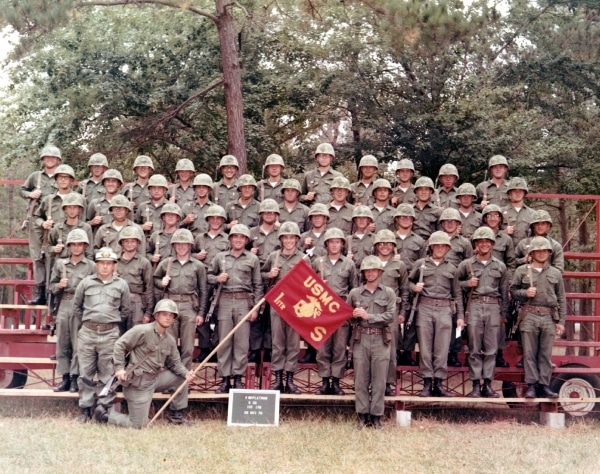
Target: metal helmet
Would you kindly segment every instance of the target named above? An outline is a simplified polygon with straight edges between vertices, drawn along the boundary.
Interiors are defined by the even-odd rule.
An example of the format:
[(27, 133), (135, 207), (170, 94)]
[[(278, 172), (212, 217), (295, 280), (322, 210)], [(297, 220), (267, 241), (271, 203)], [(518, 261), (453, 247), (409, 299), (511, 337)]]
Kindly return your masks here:
[(396, 169), (396, 171), (404, 169), (408, 169), (414, 172), (415, 170), (414, 164), (411, 160), (407, 159), (402, 159), (397, 162)]
[(205, 213), (205, 218), (207, 221), (209, 217), (214, 217), (212, 216), (221, 217), (224, 219), (227, 219), (227, 215), (225, 210), (222, 206), (218, 205), (210, 205), (207, 209)]
[(75, 179), (75, 176), (74, 171), (72, 167), (66, 164), (60, 164), (56, 169), (54, 175), (54, 180), (60, 174), (65, 174), (69, 175), (72, 179)]
[(508, 193), (513, 190), (524, 190), (527, 194), (528, 190), (528, 186), (527, 183), (523, 178), (519, 177), (515, 177), (510, 180), (507, 190)]
[(148, 156), (144, 155), (139, 155), (135, 160), (133, 165), (133, 169), (144, 166), (149, 167), (153, 170), (155, 169), (153, 163), (152, 159)]
[(111, 261), (115, 262), (119, 259), (118, 258), (117, 254), (114, 252), (112, 248), (108, 247), (101, 247), (95, 255), (95, 261)]
[(346, 236), (342, 230), (336, 227), (332, 227), (332, 228), (327, 229), (324, 235), (323, 241), (324, 243), (331, 239), (338, 238), (343, 240), (344, 242)]
[(163, 206), (160, 213), (161, 216), (168, 213), (176, 214), (180, 219), (184, 219), (184, 214), (179, 205), (175, 203), (168, 202), (163, 205)]
[(119, 234), (118, 240), (119, 244), (123, 239), (137, 239), (141, 244), (144, 240), (144, 237), (139, 228), (135, 226), (129, 225), (121, 230)]
[(439, 170), (438, 175), (439, 176), (451, 175), (456, 177), (458, 180), (459, 176), (458, 171), (455, 165), (451, 164), (443, 164)]
[(552, 246), (550, 242), (547, 238), (541, 236), (537, 236), (532, 238), (530, 242), (529, 251), (532, 252), (538, 250), (548, 250), (553, 251)]
[(551, 224), (553, 223), (550, 214), (545, 210), (536, 210), (534, 214), (533, 218), (529, 224), (533, 224), (543, 222), (547, 222)]
[(319, 144), (315, 151), (315, 158), (317, 154), (327, 154), (332, 155), (335, 159), (335, 152), (333, 146), (329, 143), (323, 143)]
[(442, 211), (442, 212), (439, 219), (439, 222), (452, 220), (455, 221), (462, 222), (461, 217), (459, 211), (453, 208), (447, 208)]
[(364, 155), (361, 159), (359, 163), (358, 168), (369, 166), (375, 167), (378, 168), (378, 162), (376, 158), (372, 155)]
[(279, 206), (277, 202), (275, 200), (268, 198), (261, 202), (259, 206), (259, 215), (260, 213), (269, 212), (273, 212), (279, 214), (280, 214)]
[(238, 178), (237, 183), (237, 184), (238, 191), (241, 186), (252, 186), (257, 187), (257, 184), (255, 179), (252, 175), (248, 174), (243, 174)]
[(434, 231), (430, 236), (428, 242), (428, 246), (437, 245), (435, 244), (451, 246), (450, 238), (447, 233), (446, 233), (442, 231)]
[(104, 172), (104, 173), (102, 177), (102, 182), (107, 179), (111, 179), (110, 178), (118, 180), (122, 185), (123, 183), (123, 179), (121, 174), (118, 170), (114, 169), (109, 169)]
[(379, 178), (374, 181), (373, 184), (372, 194), (374, 193), (376, 189), (381, 188), (385, 188), (390, 190), (391, 192), (392, 188), (390, 183), (387, 179)]
[(415, 220), (416, 216), (413, 206), (409, 204), (405, 203), (402, 204), (398, 205), (398, 206), (394, 215), (394, 218), (401, 217), (411, 217)]
[(392, 243), (396, 246), (396, 239), (394, 234), (391, 230), (387, 229), (382, 229), (376, 233), (374, 241), (374, 245), (381, 243)]
[(64, 196), (63, 200), (62, 201), (62, 209), (63, 207), (72, 205), (73, 206), (78, 206), (85, 209), (85, 205), (84, 198), (81, 194), (73, 192), (71, 192)]
[(100, 153), (95, 153), (90, 156), (90, 157), (88, 161), (88, 167), (93, 166), (103, 166), (107, 168), (109, 167), (108, 159), (107, 158), (104, 154)]
[(370, 270), (374, 269), (383, 271), (384, 267), (382, 261), (377, 257), (373, 255), (369, 255), (364, 258), (361, 263), (360, 267), (360, 271)]
[(363, 205), (359, 205), (359, 206), (354, 207), (352, 214), (352, 219), (356, 218), (357, 217), (367, 217), (371, 219), (373, 222), (373, 215), (371, 209), (367, 206)]
[(501, 219), (501, 223), (503, 223), (504, 218), (501, 210), (499, 206), (495, 204), (488, 204), (482, 211), (482, 221), (485, 222), (485, 218), (489, 213), (494, 212), (498, 213), (500, 215)]
[(236, 157), (232, 155), (224, 155), (221, 159), (220, 161), (219, 168), (226, 166), (234, 166), (238, 168), (239, 170), (239, 165), (238, 161)]
[(173, 301), (169, 299), (162, 299), (156, 303), (153, 313), (154, 315), (159, 312), (169, 312), (175, 315), (174, 317), (177, 318), (179, 317), (179, 313), (177, 304)]
[(473, 233), (471, 239), (474, 243), (477, 240), (489, 240), (495, 243), (495, 235), (491, 228), (483, 226), (476, 229)]
[(328, 219), (330, 216), (329, 212), (325, 204), (319, 203), (315, 203), (309, 210), (308, 217), (311, 217), (317, 215), (321, 215), (326, 216)]
[(209, 174), (202, 173), (195, 176), (193, 181), (192, 186), (206, 186), (210, 188), (214, 187), (213, 186), (213, 181)]
[(114, 208), (117, 207), (125, 208), (130, 211), (132, 210), (131, 203), (124, 195), (118, 195), (114, 196), (111, 200), (109, 204), (109, 210)]
[(153, 186), (158, 187), (163, 187), (168, 189), (168, 183), (166, 179), (163, 175), (159, 174), (154, 174), (149, 178), (147, 186), (149, 187)]
[(294, 235), (299, 237), (300, 238), (301, 236), (298, 224), (292, 221), (287, 221), (282, 224), (279, 229), (277, 234), (278, 238), (281, 238), (281, 236), (286, 235)]
[(282, 193), (287, 189), (292, 189), (297, 190), (300, 194), (301, 190), (301, 187), (300, 182), (296, 179), (290, 178), (292, 179), (287, 179), (283, 182), (282, 189)]
[(82, 229), (73, 229), (68, 233), (66, 241), (67, 246), (72, 243), (84, 243), (89, 245), (89, 238), (86, 232)]
[(336, 176), (332, 181), (330, 185), (330, 189), (338, 188), (343, 189), (345, 189), (349, 191), (351, 190), (350, 183), (348, 179), (342, 176)]
[(414, 184), (415, 188), (416, 189), (420, 187), (429, 187), (432, 191), (436, 191), (435, 190), (434, 184), (431, 178), (427, 177), (421, 177), (416, 180), (415, 185)]
[(502, 155), (494, 155), (489, 159), (488, 168), (488, 169), (496, 165), (504, 165), (508, 167), (508, 162), (506, 158)]
[(470, 195), (476, 198), (477, 196), (476, 189), (474, 185), (470, 183), (464, 183), (459, 186), (459, 187), (457, 191), (456, 196)]
[(60, 158), (58, 159), (62, 160), (62, 155), (60, 150), (58, 147), (51, 145), (46, 145), (41, 151), (39, 156), (41, 160), (42, 159), (46, 156), (50, 156)]
[(175, 171), (191, 171), (196, 172), (195, 167), (192, 161), (186, 158), (185, 158), (178, 160), (178, 161), (176, 165)]
[(173, 234), (170, 242), (171, 244), (180, 243), (193, 244), (194, 240), (192, 233), (187, 229), (177, 229)]
[(266, 167), (270, 165), (279, 165), (285, 168), (285, 164), (283, 159), (281, 155), (277, 154), (271, 154), (266, 158), (265, 162), (264, 167)]
[(235, 234), (239, 234), (243, 235), (249, 239), (251, 239), (250, 231), (248, 227), (246, 225), (242, 224), (235, 224), (231, 229), (229, 233), (230, 237)]

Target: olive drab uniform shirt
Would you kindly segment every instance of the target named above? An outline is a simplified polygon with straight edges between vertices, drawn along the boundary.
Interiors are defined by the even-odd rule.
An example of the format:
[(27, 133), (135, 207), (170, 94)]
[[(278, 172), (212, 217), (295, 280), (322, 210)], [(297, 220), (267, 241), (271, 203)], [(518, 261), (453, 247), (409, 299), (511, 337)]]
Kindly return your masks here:
[(105, 190), (103, 186), (102, 179), (97, 182), (90, 178), (82, 181), (77, 186), (76, 192), (80, 194), (84, 197), (86, 203), (90, 203), (95, 199), (99, 199), (104, 196)]
[[(216, 278), (223, 272), (228, 273), (228, 280), (223, 284), (222, 291), (226, 293), (241, 292), (246, 292), (253, 305), (257, 303), (264, 295), (262, 277), (261, 277), (259, 260), (257, 256), (246, 250), (245, 249), (237, 259), (229, 250), (218, 254), (211, 261), (208, 272), (208, 279), (210, 284), (216, 285)], [(223, 262), (226, 267), (223, 269)]]
[[(339, 172), (330, 168), (323, 174), (317, 169), (312, 170), (305, 173), (301, 186), (301, 194), (299, 198), (301, 202), (306, 202), (311, 205), (316, 203), (320, 203), (328, 205), (332, 200), (330, 188), (331, 183), (336, 176), (344, 176)], [(315, 198), (311, 201), (306, 201), (306, 195), (310, 192), (315, 192)]]
[(327, 225), (328, 228), (332, 228), (334, 227), (338, 228), (348, 235), (352, 232), (352, 220), (353, 206), (347, 202), (339, 208), (339, 209), (331, 203), (328, 205), (328, 209), (330, 216)]
[(123, 279), (116, 277), (112, 277), (105, 283), (94, 274), (83, 279), (76, 288), (73, 304), (74, 317), (83, 322), (89, 322), (105, 324), (114, 323), (118, 324), (129, 319), (130, 315), (130, 294), (128, 285)]
[(256, 199), (251, 199), (249, 203), (245, 206), (240, 205), (239, 200), (229, 202), (225, 209), (227, 213), (227, 222), (239, 221), (237, 223), (243, 224), (250, 228), (259, 225), (260, 221), (260, 217), (259, 212), (260, 204)]
[(207, 232), (209, 228), (208, 222), (205, 215), (209, 207), (215, 204), (209, 200), (201, 206), (197, 201), (186, 203), (182, 209), (184, 216), (192, 213), (195, 217), (194, 221), (184, 226), (186, 228), (191, 231), (194, 237), (201, 233)]
[[(298, 243), (298, 249), (305, 252), (311, 259), (311, 261), (316, 258), (327, 254), (327, 250), (324, 241), (324, 237), (326, 229), (321, 233), (317, 236), (312, 229), (301, 234), (301, 237)], [(306, 238), (313, 238), (313, 247), (304, 250), (304, 242)]]
[[(298, 250), (296, 249), (292, 254), (286, 255), (279, 250), (271, 252), (267, 257), (261, 268), (261, 276), (266, 285), (272, 286), (280, 280), (303, 258), (308, 263), (308, 257)], [(280, 270), (278, 277), (272, 280), (268, 277), (268, 273), (277, 265)]]
[[(562, 273), (564, 270), (564, 253), (560, 243), (546, 235), (545, 237), (550, 243), (552, 247), (552, 252), (550, 256), (549, 263), (551, 266), (556, 268)], [(526, 257), (529, 251), (529, 246), (533, 236), (520, 241), (515, 251), (516, 262), (516, 266), (525, 264)]]
[[(66, 243), (68, 234), (75, 229), (81, 229), (87, 234), (89, 242), (93, 242), (91, 226), (85, 222), (79, 220), (77, 224), (73, 225), (68, 225), (65, 221), (55, 224), (50, 232), (48, 240), (48, 246), (46, 251), (47, 255), (54, 255), (58, 258), (66, 258), (70, 257), (70, 251)], [(88, 245), (85, 251), (85, 257), (93, 261), (94, 255), (94, 249), (92, 245)], [(64, 245), (62, 252), (56, 256), (51, 249), (60, 243)]]
[(416, 197), (414, 191), (414, 185), (411, 184), (410, 187), (404, 190), (398, 185), (392, 189), (392, 197), (398, 198), (398, 205), (404, 203), (414, 205), (416, 202)]
[(134, 222), (141, 226), (148, 221), (153, 222), (152, 231), (162, 229), (161, 211), (163, 207), (168, 202), (164, 197), (160, 204), (154, 204), (151, 200), (143, 202), (138, 206), (135, 212)]
[(515, 256), (515, 252), (511, 238), (502, 231), (499, 231), (496, 235), (492, 255), (501, 261), (505, 264), (510, 275), (512, 275), (517, 266), (517, 262)]
[(508, 196), (508, 190), (509, 180), (505, 179), (500, 186), (498, 186), (490, 180), (479, 183), (476, 188), (477, 197), (477, 201), (481, 202), (486, 195), (490, 204), (496, 204), (501, 208), (510, 205), (510, 200)]
[(256, 199), (262, 202), (263, 200), (270, 199), (274, 199), (279, 205), (284, 202), (282, 190), (283, 184), (283, 180), (280, 179), (279, 181), (273, 183), (266, 179), (262, 179), (257, 184), (257, 194)]
[[(498, 298), (500, 307), (500, 314), (503, 319), (507, 320), (509, 309), (509, 301), (508, 294), (510, 282), (510, 276), (504, 263), (496, 258), (492, 256), (486, 265), (475, 256), (471, 256), (468, 260), (462, 261), (458, 266), (456, 274), (456, 278), (462, 289), (465, 300), (465, 304), (469, 304), (467, 300), (482, 297)], [(479, 278), (479, 284), (475, 287), (468, 286), (469, 280), (473, 277)], [(471, 275), (471, 268), (474, 273)]]
[[(121, 253), (122, 249), (118, 241), (121, 230), (126, 227), (132, 226), (137, 228), (141, 235), (145, 235), (140, 226), (127, 218), (125, 225), (118, 229), (114, 226), (114, 221), (109, 222), (111, 223), (101, 225), (96, 232), (92, 242), (93, 246), (96, 251), (103, 247), (109, 247), (118, 255)], [(138, 247), (137, 254), (144, 256), (146, 255), (146, 247), (147, 245), (145, 237)]]
[(384, 270), (380, 278), (380, 283), (385, 286), (390, 288), (394, 291), (396, 298), (396, 314), (407, 317), (410, 310), (409, 303), (410, 291), (409, 293), (408, 274), (406, 266), (401, 260), (399, 260), (392, 258), (386, 262), (383, 262)]
[(373, 182), (366, 184), (362, 181), (357, 181), (350, 185), (351, 189), (348, 198), (349, 202), (356, 206), (359, 205), (371, 206), (375, 200), (372, 195), (373, 187)]
[[(207, 275), (205, 265), (196, 259), (191, 258), (182, 263), (175, 258), (170, 257), (161, 261), (158, 265), (154, 273), (155, 300), (169, 298), (169, 295), (175, 295), (179, 296), (188, 295), (193, 297), (194, 305), (194, 309), (202, 316), (206, 315), (208, 294), (207, 287)], [(165, 289), (162, 285), (162, 280), (165, 275), (170, 262), (169, 275), (171, 279), (168, 286)]]
[[(510, 287), (512, 297), (533, 306), (541, 306), (556, 309), (552, 316), (555, 323), (561, 324), (565, 325), (566, 311), (566, 300), (563, 280), (561, 272), (556, 268), (548, 265), (540, 271), (534, 268), (532, 269), (531, 274), (533, 282), (529, 282), (528, 269), (528, 265), (521, 265), (515, 270)], [(535, 298), (528, 298), (526, 293), (529, 286), (534, 286), (537, 290)]]
[(305, 231), (309, 226), (308, 218), (309, 208), (303, 204), (299, 202), (297, 202), (294, 207), (290, 210), (286, 207), (284, 203), (279, 204), (279, 208), (280, 214), (278, 219), (280, 223), (289, 222), (287, 221), (294, 222), (298, 225), (301, 234)]
[(52, 175), (48, 175), (44, 169), (39, 171), (35, 171), (30, 174), (20, 189), (20, 196), (25, 199), (29, 200), (29, 194), (36, 190), (39, 182), (42, 193), (40, 198), (38, 200), (38, 204), (45, 197), (56, 192), (58, 188), (56, 181)]
[(530, 224), (534, 217), (535, 211), (529, 207), (525, 205), (517, 211), (513, 206), (509, 205), (501, 209), (504, 223), (503, 224), (515, 227), (513, 233), (510, 237), (512, 238), (514, 248), (517, 249), (519, 242), (529, 236), (530, 232)]
[(150, 317), (154, 309), (154, 287), (152, 266), (148, 259), (139, 255), (135, 255), (132, 259), (127, 260), (121, 255), (117, 262), (117, 272), (120, 278), (126, 281), (130, 291), (131, 298), (135, 297), (132, 295), (138, 295), (142, 302), (142, 308), (145, 316)]
[(171, 199), (174, 195), (176, 201), (173, 201), (179, 205), (181, 209), (188, 204), (195, 201), (195, 193), (194, 188), (191, 183), (188, 187), (184, 189), (180, 182), (169, 187), (166, 196), (167, 200), (173, 202)]
[(460, 209), (459, 212), (461, 219), (461, 224), (462, 228), (461, 231), (461, 235), (470, 240), (474, 231), (482, 225), (482, 214), (472, 209), (468, 214), (464, 214)]
[(135, 204), (131, 209), (137, 209), (143, 202), (150, 201), (151, 198), (147, 183), (144, 187), (137, 182), (127, 183), (122, 189), (122, 194), (128, 198), (130, 202)]
[(44, 197), (41, 203), (35, 210), (33, 214), (33, 221), (36, 226), (41, 227), (44, 221), (52, 219), (54, 221), (54, 225), (65, 220), (65, 217), (62, 206), (63, 202), (63, 197), (67, 194), (63, 195), (55, 193), (48, 196)]
[[(188, 371), (181, 361), (180, 355), (174, 337), (167, 333), (160, 335), (157, 329), (157, 322), (139, 325), (129, 330), (115, 342), (113, 356), (115, 372), (125, 369), (127, 354), (129, 358), (129, 365), (140, 364), (134, 371), (140, 373), (155, 374), (166, 368), (177, 375), (184, 376)], [(146, 356), (151, 353), (150, 357)]]
[(358, 270), (363, 259), (367, 256), (374, 254), (374, 243), (375, 234), (368, 232), (360, 236), (353, 234), (346, 238), (346, 253), (353, 255), (352, 261), (353, 260)]
[(442, 212), (441, 208), (430, 202), (421, 209), (415, 203), (414, 207), (415, 217), (412, 228), (412, 231), (426, 241), (433, 232), (438, 230), (438, 222)]
[(98, 216), (102, 216), (102, 220), (101, 224), (96, 226), (96, 225), (91, 227), (94, 234), (100, 226), (111, 222), (113, 217), (112, 216), (109, 209), (110, 201), (103, 196), (86, 202), (88, 202), (86, 213), (86, 221), (91, 221), (94, 217)]
[(370, 207), (373, 216), (375, 227), (375, 231), (377, 232), (381, 230), (386, 229), (394, 231), (395, 227), (394, 220), (395, 209), (389, 204), (380, 209), (373, 204)]
[[(147, 250), (145, 256), (152, 264), (152, 256), (157, 253), (161, 256), (159, 262), (169, 257), (174, 256), (174, 251), (171, 242), (172, 233), (167, 233), (163, 231), (154, 231), (148, 239)], [(156, 251), (158, 246), (158, 252)]]
[(406, 264), (407, 270), (410, 272), (417, 260), (425, 255), (426, 249), (426, 245), (425, 240), (413, 232), (402, 238), (396, 231), (395, 235), (396, 239), (396, 252), (401, 256), (401, 260)]
[(454, 187), (449, 191), (445, 191), (442, 187), (436, 189), (432, 196), (432, 202), (439, 207), (443, 209), (450, 208), (458, 209), (459, 206), (456, 195), (458, 190)]
[(225, 208), (229, 202), (236, 201), (239, 197), (239, 193), (237, 187), (237, 181), (229, 187), (224, 184), (222, 180), (214, 182), (213, 190), (212, 194), (214, 203), (219, 205)]
[(208, 270), (214, 257), (219, 253), (229, 250), (230, 246), (228, 236), (225, 232), (221, 231), (220, 233), (213, 237), (208, 232), (200, 234), (196, 236), (192, 249), (193, 255), (204, 250), (208, 253), (203, 261)]
[(344, 299), (348, 296), (349, 291), (353, 288), (359, 286), (359, 274), (356, 269), (354, 262), (346, 257), (341, 256), (333, 263), (327, 255), (312, 260), (312, 268), (327, 284), (337, 295)]
[(473, 249), (470, 241), (464, 237), (460, 235), (456, 234), (450, 238), (451, 247), (447, 254), (445, 258), (457, 267), (464, 260), (471, 257), (473, 254)]
[(363, 284), (357, 287), (352, 289), (346, 298), (347, 303), (354, 308), (361, 307), (365, 309), (369, 316), (368, 320), (360, 319), (359, 326), (381, 328), (390, 324), (396, 316), (396, 296), (391, 288), (385, 286), (380, 282), (372, 294)]
[[(73, 296), (79, 283), (86, 277), (94, 274), (96, 270), (95, 262), (84, 257), (81, 261), (74, 263), (69, 259), (61, 259), (63, 258), (57, 260), (53, 269), (50, 281), (50, 291), (56, 295), (60, 294)], [(68, 280), (68, 285), (63, 289), (59, 288), (58, 285), (63, 277), (63, 274)]]
[(275, 227), (267, 235), (259, 226), (250, 229), (250, 240), (249, 245), (253, 248), (257, 249), (256, 255), (259, 259), (261, 266), (265, 262), (270, 253), (276, 250), (280, 247), (280, 242), (278, 236), (277, 237), (278, 231)]

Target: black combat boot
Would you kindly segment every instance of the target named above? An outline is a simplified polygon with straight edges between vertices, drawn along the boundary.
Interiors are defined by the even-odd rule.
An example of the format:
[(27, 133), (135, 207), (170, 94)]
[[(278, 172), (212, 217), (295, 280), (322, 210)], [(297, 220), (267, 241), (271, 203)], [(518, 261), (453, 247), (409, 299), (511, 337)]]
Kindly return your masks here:
[(91, 408), (82, 408), (81, 411), (81, 415), (79, 419), (79, 422), (82, 423), (87, 423), (91, 418)]
[(517, 361), (516, 366), (516, 368), (524, 368), (524, 358), (522, 357)]
[(283, 370), (276, 370), (278, 371), (274, 371), (275, 379), (275, 380), (271, 385), (269, 388), (271, 390), (275, 390), (279, 391), (283, 393), (284, 392), (283, 377)]
[(420, 397), (431, 397), (432, 395), (432, 379), (427, 377), (423, 379), (423, 388), (419, 394), (417, 395)]
[(384, 395), (387, 396), (394, 396), (395, 394), (394, 390), (391, 385), (390, 383), (386, 383), (386, 385)]
[(27, 302), (28, 305), (45, 305), (47, 304), (46, 293), (46, 287), (45, 285), (41, 285), (37, 287), (37, 293), (36, 298), (32, 299), (28, 301)]
[(415, 366), (417, 365), (416, 361), (412, 358), (411, 353), (410, 351), (403, 351), (400, 357), (399, 365), (408, 366)]
[(481, 391), (481, 395), (486, 398), (499, 398), (499, 394), (492, 389), (491, 384), (491, 380), (489, 379), (484, 379), (484, 383), (482, 388)]
[(458, 358), (457, 353), (458, 352), (449, 352), (448, 354), (447, 365), (451, 367), (460, 367), (463, 365), (462, 364)]
[(381, 416), (377, 416), (373, 415), (371, 418), (373, 428), (377, 430), (382, 430), (383, 428), (382, 424), (381, 423)]
[(359, 431), (366, 427), (369, 423), (369, 415), (367, 414), (359, 413), (357, 414), (358, 418), (358, 421), (355, 427), (355, 431)]
[(331, 393), (331, 390), (329, 382), (329, 377), (323, 377), (322, 380), (322, 386), (318, 389), (316, 390), (315, 394), (322, 395), (327, 395)]
[(178, 425), (184, 425), (191, 426), (195, 424), (183, 417), (181, 410), (175, 410), (169, 409), (167, 412), (167, 419), (170, 423)]
[(300, 358), (298, 362), (302, 364), (315, 363), (316, 363), (316, 351), (312, 346), (308, 346), (302, 358)]
[(231, 379), (227, 376), (228, 377), (222, 377), (222, 381), (218, 388), (216, 389), (215, 393), (221, 394), (226, 393), (228, 393), (231, 387), (230, 380)]
[(290, 371), (286, 372), (286, 382), (285, 393), (294, 394), (301, 394), (301, 390), (293, 383), (294, 372), (293, 371)]
[(70, 378), (70, 385), (69, 392), (73, 393), (77, 393), (79, 391), (78, 382), (78, 375), (71, 375)]
[(210, 349), (206, 348), (201, 348), (198, 356), (195, 358), (193, 360), (194, 363), (199, 363), (203, 362), (210, 353)]
[(510, 366), (510, 365), (503, 357), (503, 352), (502, 350), (498, 350), (496, 356), (496, 361), (495, 363), (496, 367), (505, 368), (511, 367)]
[(442, 385), (442, 379), (438, 378), (435, 378), (432, 390), (432, 392), (434, 396), (445, 397), (453, 397), (453, 394), (448, 391), (445, 390)]
[(245, 387), (242, 381), (242, 375), (234, 375), (234, 381), (233, 388), (236, 389), (244, 389)]
[(528, 386), (527, 390), (524, 395), (525, 398), (536, 398), (536, 388), (537, 384), (535, 383), (529, 383)]
[(472, 380), (473, 388), (471, 392), (467, 395), (467, 397), (476, 398), (481, 398), (482, 394), (481, 391), (480, 380)]
[(71, 383), (69, 374), (63, 374), (62, 379), (62, 381), (53, 388), (54, 393), (55, 392), (64, 392), (69, 391)]
[(260, 363), (261, 359), (261, 351), (260, 349), (258, 350), (252, 350), (248, 356), (248, 363), (256, 363), (256, 364)]
[(94, 412), (93, 417), (96, 422), (101, 423), (107, 423), (108, 419), (108, 413), (106, 408), (102, 405), (98, 405), (95, 409)]
[(537, 397), (542, 398), (558, 398), (559, 394), (555, 392), (551, 391), (548, 385), (538, 384), (537, 389)]
[(332, 377), (331, 392), (335, 395), (345, 395), (345, 394), (344, 390), (340, 387), (339, 383), (340, 379), (335, 377)]

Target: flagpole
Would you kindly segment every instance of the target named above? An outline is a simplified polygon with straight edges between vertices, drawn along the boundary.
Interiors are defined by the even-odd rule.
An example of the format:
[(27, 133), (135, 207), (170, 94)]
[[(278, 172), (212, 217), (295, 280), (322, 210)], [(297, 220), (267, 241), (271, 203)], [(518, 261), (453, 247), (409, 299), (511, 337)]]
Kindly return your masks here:
[[(225, 342), (227, 342), (242, 325), (246, 322), (253, 312), (257, 311), (266, 299), (263, 297), (257, 302), (237, 325), (233, 328), (192, 372), (194, 376), (199, 370), (205, 366), (208, 362), (217, 352)], [(173, 400), (186, 386), (189, 382), (184, 381), (159, 410), (148, 424), (149, 427), (164, 411)]]

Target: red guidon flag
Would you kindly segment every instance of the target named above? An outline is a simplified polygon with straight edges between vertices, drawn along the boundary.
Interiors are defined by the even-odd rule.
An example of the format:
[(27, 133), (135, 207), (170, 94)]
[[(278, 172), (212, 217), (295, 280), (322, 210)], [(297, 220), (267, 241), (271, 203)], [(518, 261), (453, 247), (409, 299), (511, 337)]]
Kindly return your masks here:
[(300, 260), (264, 297), (274, 310), (297, 332), (316, 349), (320, 348), (336, 329), (352, 315), (353, 309), (331, 289), (325, 283), (304, 260)]

